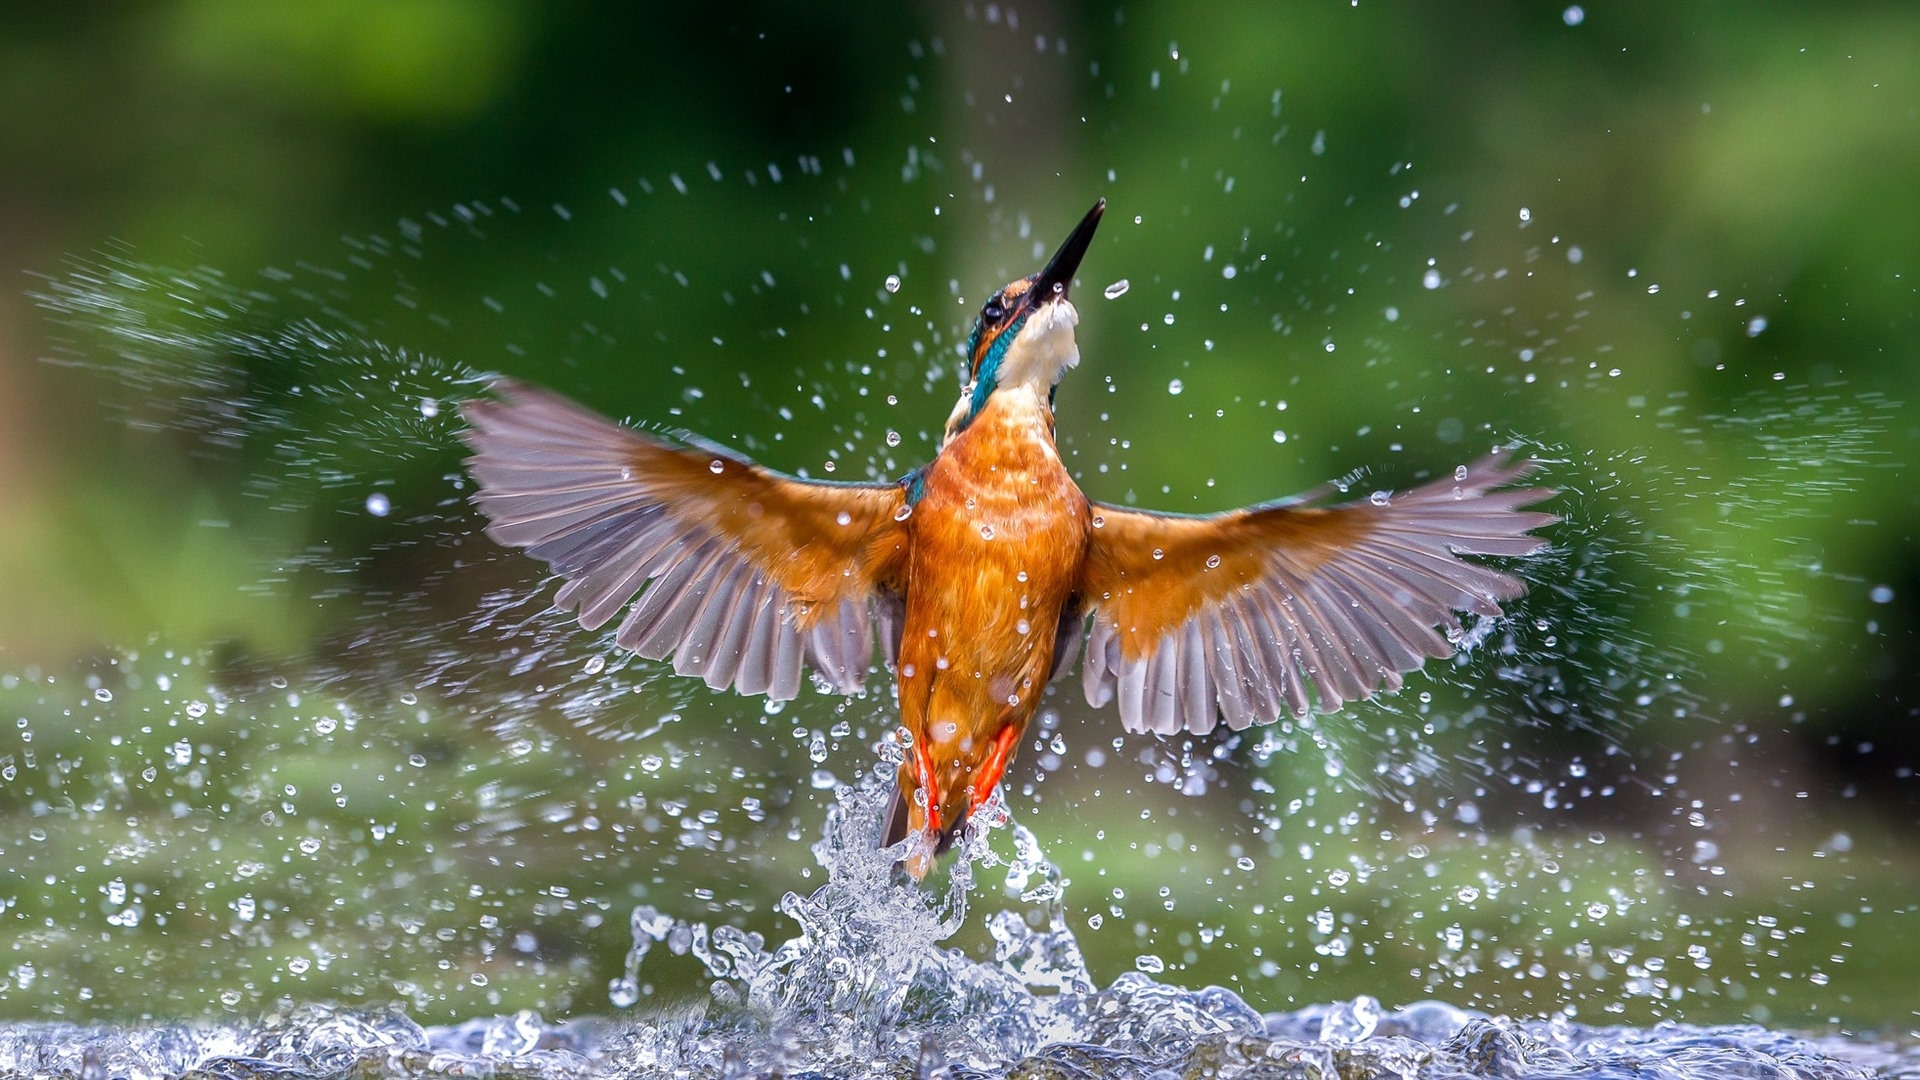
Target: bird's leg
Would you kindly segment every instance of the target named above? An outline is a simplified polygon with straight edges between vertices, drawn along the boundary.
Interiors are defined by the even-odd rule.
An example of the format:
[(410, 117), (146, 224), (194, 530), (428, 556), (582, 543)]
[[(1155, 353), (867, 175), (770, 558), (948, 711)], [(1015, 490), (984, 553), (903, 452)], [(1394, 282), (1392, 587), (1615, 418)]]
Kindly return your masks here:
[(1002, 778), (1011, 758), (1024, 724), (1007, 724), (995, 735), (993, 744), (977, 772), (971, 795), (969, 814), (977, 810), (987, 801)]

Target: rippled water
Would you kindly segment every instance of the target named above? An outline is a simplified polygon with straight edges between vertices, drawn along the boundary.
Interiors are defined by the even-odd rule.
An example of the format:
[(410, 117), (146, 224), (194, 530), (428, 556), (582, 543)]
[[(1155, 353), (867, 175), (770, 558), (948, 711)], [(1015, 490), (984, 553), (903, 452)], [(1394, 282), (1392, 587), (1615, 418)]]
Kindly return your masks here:
[(1788, 1079), (1920, 1076), (1920, 1057), (1908, 1047), (1798, 1037), (1751, 1027), (1598, 1028), (1487, 1017), (1431, 1002), (1383, 1013), (1371, 998), (1261, 1016), (1224, 990), (1192, 992), (1157, 984), (1135, 972), (1100, 993), (1074, 999), (1083, 1021), (1024, 1053), (983, 1061), (954, 1055), (942, 1032), (930, 1030), (913, 1046), (824, 1048), (798, 1043), (780, 1030), (777, 1019), (715, 1009), (622, 1022), (582, 1021), (550, 1026), (531, 1013), (424, 1029), (400, 1014), (354, 1013), (311, 1007), (268, 1018), (249, 1028), (172, 1026), (125, 1030), (25, 1024), (0, 1031), (0, 1065), (11, 1075), (98, 1076), (312, 1077), (863, 1076), (1157, 1077), (1424, 1077), (1657, 1077), (1670, 1080), (1746, 1077)]
[[(815, 851), (829, 881), (811, 895), (787, 894), (782, 909), (799, 931), (770, 950), (760, 935), (678, 919), (647, 906), (631, 913), (635, 947), (611, 997), (640, 1003), (609, 1017), (549, 1023), (533, 1012), (425, 1028), (398, 1010), (367, 1013), (306, 1004), (247, 1023), (150, 1024), (130, 1028), (31, 1023), (0, 1027), (0, 1075), (104, 1077), (751, 1077), (1341, 1077), (1657, 1077), (1675, 1080), (1746, 1077), (1776, 1080), (1920, 1076), (1920, 1049), (1912, 1044), (1775, 1032), (1756, 1026), (1589, 1027), (1558, 1017), (1517, 1021), (1427, 1001), (1389, 1010), (1370, 997), (1263, 1015), (1221, 987), (1186, 989), (1132, 971), (1096, 988), (1063, 916), (1064, 883), (1030, 834), (995, 807), (961, 852), (943, 892), (900, 884), (888, 856), (871, 848), (879, 790), (845, 790)], [(961, 926), (982, 872), (1000, 877), (1023, 907), (991, 915), (994, 959), (984, 963), (940, 944)], [(675, 955), (698, 961), (711, 982), (709, 999), (669, 1006), (649, 1001), (648, 972)], [(1012, 836), (1013, 857), (998, 855), (988, 842), (997, 830)]]

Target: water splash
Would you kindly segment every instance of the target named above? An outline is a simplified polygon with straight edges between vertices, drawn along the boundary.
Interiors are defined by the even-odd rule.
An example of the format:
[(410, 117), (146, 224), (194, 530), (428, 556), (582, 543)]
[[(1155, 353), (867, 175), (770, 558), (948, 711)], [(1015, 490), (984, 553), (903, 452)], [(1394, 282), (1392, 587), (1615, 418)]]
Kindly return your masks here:
[[(550, 1025), (532, 1011), (440, 1027), (422, 1027), (397, 1010), (367, 1013), (307, 1005), (246, 1022), (131, 1027), (31, 1024), (0, 1027), (0, 1073), (69, 1076), (385, 1077), (504, 1076), (534, 1078), (619, 1077), (1140, 1077), (1166, 1074), (1225, 1078), (1337, 1076), (1349, 1080), (1453, 1076), (1639, 1078), (1653, 1060), (1668, 1080), (1769, 1076), (1787, 1080), (1865, 1080), (1920, 1071), (1920, 1046), (1786, 1035), (1754, 1026), (1589, 1027), (1559, 1017), (1523, 1022), (1427, 1001), (1388, 1011), (1370, 997), (1263, 1015), (1222, 987), (1189, 990), (1131, 971), (1096, 989), (1063, 916), (1067, 881), (1029, 833), (993, 806), (962, 844), (944, 893), (923, 892), (896, 879), (893, 852), (874, 848), (874, 823), (885, 791), (873, 781), (841, 791), (814, 853), (829, 877), (812, 895), (788, 894), (781, 907), (799, 932), (770, 951), (761, 936), (636, 908), (627, 978), (635, 998), (655, 947), (698, 960), (711, 980), (708, 1001), (658, 1007), (621, 1020), (585, 1019)], [(963, 924), (976, 869), (1006, 866), (1006, 893), (1028, 908), (999, 911), (990, 918), (991, 963), (942, 946)], [(1009, 833), (1015, 851), (1005, 859), (989, 846), (995, 832)]]
[[(628, 977), (635, 981), (655, 945), (699, 960), (711, 980), (711, 1003), (681, 1014), (645, 1014), (611, 1034), (595, 1051), (607, 1066), (625, 1075), (760, 1076), (1143, 1076), (1170, 1069), (1176, 1075), (1222, 1077), (1302, 1075), (1409, 1078), (1417, 1075), (1638, 1076), (1650, 1056), (1666, 1060), (1676, 1080), (1761, 1072), (1795, 1078), (1863, 1078), (1894, 1061), (1920, 1062), (1920, 1049), (1815, 1042), (1754, 1027), (1592, 1028), (1557, 1017), (1528, 1024), (1429, 1002), (1387, 1011), (1371, 996), (1264, 1016), (1231, 991), (1214, 986), (1192, 991), (1131, 971), (1097, 988), (1065, 917), (1068, 879), (996, 799), (964, 837), (944, 894), (926, 893), (900, 882), (892, 852), (874, 848), (875, 826), (885, 795), (883, 768), (861, 788), (843, 788), (814, 853), (829, 881), (811, 895), (787, 894), (780, 909), (799, 925), (798, 934), (769, 951), (760, 936), (636, 908)], [(958, 948), (940, 947), (963, 925), (976, 870), (1005, 866), (1005, 894), (1022, 906), (991, 914), (992, 960), (976, 962)], [(998, 831), (1009, 835), (1014, 853), (1005, 858), (989, 844)]]
[(1343, 1080), (1409, 1080), (1414, 1077), (1586, 1078), (1590, 1080), (1637, 1080), (1648, 1075), (1650, 1061), (1665, 1080), (1714, 1080), (1745, 1075), (1794, 1080), (1864, 1080), (1915, 1075), (1920, 1056), (1913, 1047), (1781, 1034), (1750, 1026), (1696, 1027), (1671, 1023), (1650, 1029), (1590, 1027), (1561, 1021), (1518, 1022), (1425, 1002), (1382, 1014), (1373, 1034), (1346, 1042), (1317, 1036), (1328, 1017), (1361, 1003), (1340, 1003), (1260, 1016), (1223, 991), (1187, 992), (1130, 974), (1088, 1000), (1104, 1016), (1020, 1056), (977, 1065), (955, 1060), (933, 1034), (903, 1055), (855, 1061), (816, 1058), (786, 1039), (766, 1037), (738, 1013), (697, 1009), (626, 1025), (591, 1019), (551, 1025), (529, 1012), (448, 1026), (421, 1027), (399, 1013), (363, 1013), (309, 1006), (250, 1025), (173, 1025), (126, 1029), (33, 1023), (0, 1029), (0, 1068), (12, 1075), (154, 1078), (183, 1075), (306, 1080), (325, 1077), (386, 1078), (486, 1076), (552, 1080), (614, 1076), (1062, 1077), (1206, 1076), (1216, 1078), (1339, 1077)]

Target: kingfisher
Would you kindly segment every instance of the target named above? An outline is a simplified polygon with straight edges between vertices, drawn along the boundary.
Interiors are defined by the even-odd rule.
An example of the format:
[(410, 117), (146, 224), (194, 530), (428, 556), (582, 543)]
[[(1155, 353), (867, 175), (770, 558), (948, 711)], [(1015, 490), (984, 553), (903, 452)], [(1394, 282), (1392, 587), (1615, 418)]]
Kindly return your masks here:
[(832, 482), (787, 476), (696, 436), (625, 427), (548, 390), (504, 378), (462, 409), (477, 503), (493, 540), (543, 559), (563, 581), (553, 601), (591, 632), (619, 617), (614, 642), (718, 689), (788, 701), (802, 692), (803, 671), (828, 692), (860, 693), (878, 655), (893, 676), (904, 752), (880, 841), (921, 881), (1004, 776), (1045, 690), (1079, 655), (1084, 696), (1093, 707), (1114, 706), (1130, 732), (1196, 735), (1329, 711), (1402, 687), (1404, 675), (1454, 652), (1463, 611), (1491, 619), (1526, 588), (1515, 574), (1461, 556), (1528, 556), (1547, 542), (1533, 532), (1560, 519), (1531, 507), (1555, 491), (1516, 484), (1539, 464), (1501, 447), (1413, 489), (1341, 502), (1334, 488), (1208, 516), (1162, 513), (1095, 502), (1082, 493), (1055, 446), (1055, 394), (1062, 377), (1079, 363), (1070, 287), (1106, 208), (1099, 200), (1044, 267), (987, 297), (966, 341), (966, 379), (934, 459), (893, 482)]

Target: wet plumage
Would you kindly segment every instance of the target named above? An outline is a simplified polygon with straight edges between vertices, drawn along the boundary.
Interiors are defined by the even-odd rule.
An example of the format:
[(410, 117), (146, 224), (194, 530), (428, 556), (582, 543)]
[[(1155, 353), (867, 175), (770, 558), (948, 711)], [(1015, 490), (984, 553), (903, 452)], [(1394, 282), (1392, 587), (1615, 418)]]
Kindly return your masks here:
[(1458, 555), (1525, 556), (1545, 543), (1530, 532), (1557, 518), (1525, 509), (1553, 492), (1512, 486), (1534, 467), (1499, 450), (1422, 487), (1389, 498), (1328, 505), (1330, 492), (1208, 516), (1165, 515), (1089, 502), (1056, 453), (1052, 400), (1057, 382), (1078, 360), (1068, 287), (1104, 210), (1099, 202), (1043, 271), (1005, 286), (985, 303), (968, 345), (969, 375), (935, 460), (895, 483), (831, 483), (786, 477), (718, 447), (626, 428), (552, 393), (504, 379), (464, 410), (478, 503), (497, 542), (526, 549), (566, 579), (554, 602), (594, 630), (619, 617), (617, 643), (716, 687), (785, 700), (798, 695), (805, 667), (837, 693), (861, 690), (877, 649), (894, 673), (908, 746), (883, 842), (909, 840), (902, 861), (919, 878), (999, 781), (1048, 683), (1081, 652), (1081, 683), (1091, 705), (1114, 704), (1128, 731), (1201, 733), (1329, 710), (1402, 686), (1402, 675), (1449, 653), (1460, 610), (1490, 616), (1525, 589), (1518, 577)]

